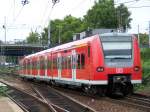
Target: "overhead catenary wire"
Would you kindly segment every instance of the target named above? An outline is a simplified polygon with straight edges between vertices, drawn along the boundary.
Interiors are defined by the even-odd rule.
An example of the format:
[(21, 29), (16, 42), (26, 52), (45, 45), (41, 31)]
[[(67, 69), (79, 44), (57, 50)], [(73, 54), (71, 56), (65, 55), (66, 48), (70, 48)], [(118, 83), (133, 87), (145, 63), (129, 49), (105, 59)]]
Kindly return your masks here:
[[(47, 4), (46, 2), (46, 7), (45, 7), (43, 15), (41, 19), (41, 26), (44, 24), (45, 25), (44, 19), (46, 15), (47, 11), (49, 7), (49, 0)], [(46, 21), (47, 21), (47, 20), (46, 19)]]
[(53, 5), (52, 6), (48, 16), (44, 24), (44, 27), (51, 18), (51, 15), (53, 11), (54, 7), (56, 4), (57, 2), (58, 4), (59, 0), (52, 0)]
[(113, 4), (115, 5), (126, 4), (136, 2), (141, 1), (139, 0), (131, 0), (129, 1), (116, 3)]
[(150, 6), (136, 6), (138, 7), (134, 6), (136, 7), (127, 7), (130, 8), (149, 8)]
[(16, 17), (14, 18), (13, 22), (14, 24), (21, 13), (24, 7), (25, 6), (22, 6), (18, 13)]

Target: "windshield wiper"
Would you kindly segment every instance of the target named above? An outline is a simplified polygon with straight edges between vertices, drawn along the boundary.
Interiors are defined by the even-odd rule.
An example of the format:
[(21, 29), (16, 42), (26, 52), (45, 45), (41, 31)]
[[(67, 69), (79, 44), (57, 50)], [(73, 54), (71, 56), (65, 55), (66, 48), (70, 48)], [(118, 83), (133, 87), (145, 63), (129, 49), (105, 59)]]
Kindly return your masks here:
[(109, 58), (112, 59), (131, 59), (127, 57), (115, 57), (113, 58)]

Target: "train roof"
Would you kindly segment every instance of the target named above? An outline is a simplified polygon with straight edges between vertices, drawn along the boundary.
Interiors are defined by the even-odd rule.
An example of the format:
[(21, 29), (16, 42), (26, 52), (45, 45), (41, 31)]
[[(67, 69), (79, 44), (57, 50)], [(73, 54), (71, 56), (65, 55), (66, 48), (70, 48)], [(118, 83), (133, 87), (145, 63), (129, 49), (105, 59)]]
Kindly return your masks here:
[[(44, 55), (45, 53), (52, 52), (60, 50), (63, 50), (68, 48), (72, 48), (80, 45), (89, 43), (91, 40), (92, 42), (92, 40), (96, 35), (89, 37), (79, 40), (71, 42), (64, 44), (51, 48), (38, 52), (27, 56), (24, 58), (28, 58), (33, 57), (39, 55)], [(109, 33), (99, 34), (100, 37), (128, 37), (131, 36), (129, 37), (133, 36), (131, 34), (123, 33), (111, 32), (113, 33)]]
[(97, 35), (93, 35), (95, 36), (88, 37), (81, 40), (79, 40), (71, 42), (64, 44), (51, 48), (38, 52), (27, 56), (24, 58), (28, 58), (33, 57), (38, 55), (42, 55), (49, 52), (55, 52), (53, 51), (63, 50), (68, 48), (72, 48), (80, 45), (87, 44), (91, 41), (93, 40), (93, 38)]
[(113, 33), (108, 33), (100, 34), (100, 37), (109, 37), (107, 36), (114, 37), (127, 37), (132, 36), (132, 34), (124, 33), (112, 32)]

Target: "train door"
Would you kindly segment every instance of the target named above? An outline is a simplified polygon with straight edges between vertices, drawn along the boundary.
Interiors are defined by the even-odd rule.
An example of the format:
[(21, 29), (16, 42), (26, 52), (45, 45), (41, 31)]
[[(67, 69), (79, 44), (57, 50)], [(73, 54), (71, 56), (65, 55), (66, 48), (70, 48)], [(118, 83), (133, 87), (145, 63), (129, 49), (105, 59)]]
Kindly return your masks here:
[(62, 58), (60, 53), (58, 53), (57, 56), (57, 63), (58, 75), (58, 79), (62, 78), (61, 77), (62, 69)]
[(47, 77), (52, 77), (52, 58), (51, 53), (48, 53), (47, 56)]
[(45, 72), (44, 70), (45, 74), (44, 72), (46, 78), (48, 74), (47, 73), (47, 69), (48, 63), (47, 65), (48, 60), (48, 56), (46, 54), (45, 57), (43, 58), (45, 58), (44, 62), (45, 68), (44, 66)]
[(76, 79), (76, 51), (74, 50), (72, 50), (71, 62), (72, 68), (72, 80), (75, 81)]
[(37, 75), (40, 76), (40, 57), (38, 55), (37, 60)]

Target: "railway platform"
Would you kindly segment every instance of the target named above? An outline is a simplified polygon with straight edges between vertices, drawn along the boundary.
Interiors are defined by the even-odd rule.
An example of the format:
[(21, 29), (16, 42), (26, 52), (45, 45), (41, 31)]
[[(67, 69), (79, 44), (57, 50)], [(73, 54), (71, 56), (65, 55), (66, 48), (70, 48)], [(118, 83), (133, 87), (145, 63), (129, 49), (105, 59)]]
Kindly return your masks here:
[(6, 97), (2, 97), (1, 95), (0, 100), (0, 112), (23, 112), (22, 108), (21, 110), (20, 107), (17, 105), (16, 105), (13, 101)]

